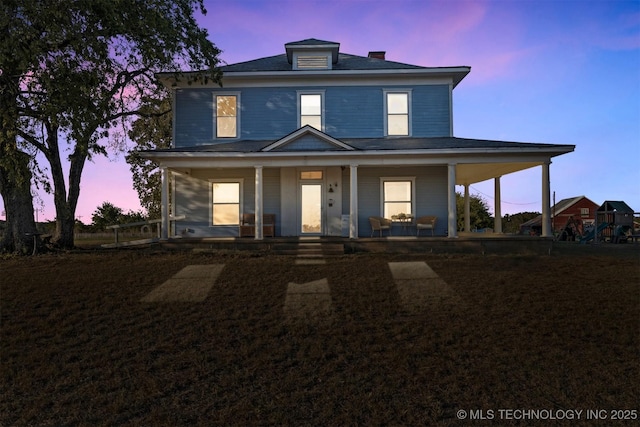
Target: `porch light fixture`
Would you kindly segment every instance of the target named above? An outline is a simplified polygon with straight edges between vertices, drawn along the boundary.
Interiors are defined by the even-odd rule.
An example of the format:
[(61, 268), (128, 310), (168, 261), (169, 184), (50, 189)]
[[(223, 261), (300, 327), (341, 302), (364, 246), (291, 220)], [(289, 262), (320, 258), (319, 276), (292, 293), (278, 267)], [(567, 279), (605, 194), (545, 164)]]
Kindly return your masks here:
[(332, 188), (332, 184), (329, 184), (329, 188), (328, 192), (331, 193), (335, 192), (334, 191), (333, 186)]

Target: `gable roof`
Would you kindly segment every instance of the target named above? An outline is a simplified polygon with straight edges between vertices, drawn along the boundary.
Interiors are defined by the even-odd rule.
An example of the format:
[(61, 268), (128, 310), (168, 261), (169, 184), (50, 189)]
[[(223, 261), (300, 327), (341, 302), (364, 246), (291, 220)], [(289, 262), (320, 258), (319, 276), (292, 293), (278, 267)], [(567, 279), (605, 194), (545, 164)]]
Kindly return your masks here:
[(285, 48), (288, 61), (291, 65), (293, 58), (293, 50), (304, 51), (311, 51), (324, 50), (322, 51), (330, 50), (332, 54), (332, 63), (334, 64), (338, 62), (339, 43), (326, 41), (315, 39), (307, 39), (297, 42), (292, 42), (285, 44)]
[(558, 215), (572, 206), (581, 200), (585, 199), (592, 203), (592, 204), (597, 206), (595, 202), (594, 202), (582, 195), (583, 196), (579, 196), (563, 199), (556, 203), (551, 209), (552, 213), (552, 218), (554, 214)]
[[(354, 148), (306, 124), (305, 126), (270, 144), (260, 150), (264, 152), (272, 151), (310, 151), (345, 150), (349, 151), (354, 150)], [(302, 142), (302, 144), (295, 144), (295, 142)]]
[[(595, 205), (597, 204), (586, 197), (587, 196), (582, 195), (564, 199), (561, 200), (551, 207), (551, 218), (559, 216), (562, 212), (566, 210), (581, 200), (585, 199)], [(522, 223), (520, 227), (529, 227), (538, 225), (541, 225), (542, 221), (542, 215), (538, 215), (530, 220)]]
[(305, 39), (300, 41), (294, 42), (289, 42), (285, 44), (285, 47), (289, 46), (294, 47), (319, 47), (317, 46), (332, 47), (339, 46), (339, 43), (335, 42), (321, 40), (313, 38), (308, 38), (310, 39)]
[(633, 213), (633, 209), (629, 206), (623, 201), (605, 201), (598, 209), (598, 211), (614, 211), (626, 213)]

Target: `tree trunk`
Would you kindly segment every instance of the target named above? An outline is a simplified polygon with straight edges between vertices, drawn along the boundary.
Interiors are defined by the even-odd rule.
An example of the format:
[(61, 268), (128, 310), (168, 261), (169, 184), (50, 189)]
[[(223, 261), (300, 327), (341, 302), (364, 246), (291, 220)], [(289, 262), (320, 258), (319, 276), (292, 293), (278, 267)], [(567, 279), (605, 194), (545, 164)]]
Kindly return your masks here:
[(80, 191), (80, 182), (83, 168), (86, 162), (88, 149), (88, 142), (83, 144), (77, 141), (74, 153), (70, 156), (69, 183), (68, 195), (64, 177), (64, 173), (60, 156), (58, 134), (58, 128), (47, 122), (47, 145), (48, 149), (45, 154), (49, 162), (54, 186), (54, 201), (56, 209), (56, 230), (53, 242), (57, 247), (68, 249), (74, 248), (75, 242), (75, 213)]
[(29, 156), (18, 149), (16, 140), (18, 115), (16, 96), (19, 80), (17, 75), (11, 67), (7, 67), (0, 74), (0, 194), (4, 202), (7, 224), (6, 230), (0, 241), (0, 252), (16, 252), (25, 254), (33, 251), (34, 233), (38, 232), (34, 219), (33, 198), (31, 191), (31, 181), (32, 175), (29, 165)]
[[(14, 170), (8, 170), (0, 163), (0, 193), (4, 202), (7, 224), (4, 236), (0, 241), (0, 252), (14, 252), (22, 254), (27, 254), (33, 252), (34, 234), (38, 232), (34, 221), (33, 198), (31, 191), (31, 174), (28, 163), (28, 156), (24, 153), (16, 151), (15, 156)], [(21, 175), (20, 179), (16, 179), (16, 175)], [(35, 241), (39, 241), (37, 235)]]

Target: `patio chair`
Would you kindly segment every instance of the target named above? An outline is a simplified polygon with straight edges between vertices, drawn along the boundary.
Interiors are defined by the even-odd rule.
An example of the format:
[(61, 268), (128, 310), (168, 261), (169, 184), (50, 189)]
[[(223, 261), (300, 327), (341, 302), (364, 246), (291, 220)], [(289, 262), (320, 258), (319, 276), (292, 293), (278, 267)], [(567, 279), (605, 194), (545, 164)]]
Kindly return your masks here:
[(420, 230), (430, 230), (433, 237), (437, 218), (436, 216), (423, 216), (418, 218), (417, 218), (416, 222), (417, 236), (419, 236)]
[[(241, 222), (239, 228), (239, 237), (255, 236), (255, 214), (249, 213), (243, 213), (241, 218)], [(263, 214), (263, 237), (274, 237), (275, 233), (275, 214)]]
[(371, 238), (377, 230), (379, 232), (379, 236), (382, 237), (383, 231), (386, 230), (390, 233), (388, 234), (391, 235), (391, 229), (392, 221), (388, 219), (382, 217), (378, 217), (374, 216), (375, 217), (369, 217), (370, 224), (372, 229)]

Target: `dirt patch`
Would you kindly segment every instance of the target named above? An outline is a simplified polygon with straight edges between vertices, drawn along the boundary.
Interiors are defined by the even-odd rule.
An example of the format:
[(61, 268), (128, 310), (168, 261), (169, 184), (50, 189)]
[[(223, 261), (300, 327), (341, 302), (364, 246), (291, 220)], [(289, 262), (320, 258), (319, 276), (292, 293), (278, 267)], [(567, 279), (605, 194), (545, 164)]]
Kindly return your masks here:
[[(640, 390), (639, 324), (640, 312), (640, 263), (637, 256), (618, 257), (586, 253), (550, 256), (410, 255), (359, 255), (327, 258), (325, 265), (296, 265), (294, 256), (253, 256), (249, 254), (195, 254), (129, 250), (120, 252), (85, 252), (0, 260), (1, 365), (0, 425), (470, 425), (457, 419), (457, 410), (540, 409), (636, 409)], [(412, 313), (406, 313), (389, 262), (425, 262), (465, 304), (443, 304)], [(225, 265), (203, 302), (141, 303), (141, 299), (189, 265)], [(289, 283), (302, 284), (324, 279), (330, 288), (332, 317), (329, 323), (287, 322), (284, 307)]]

